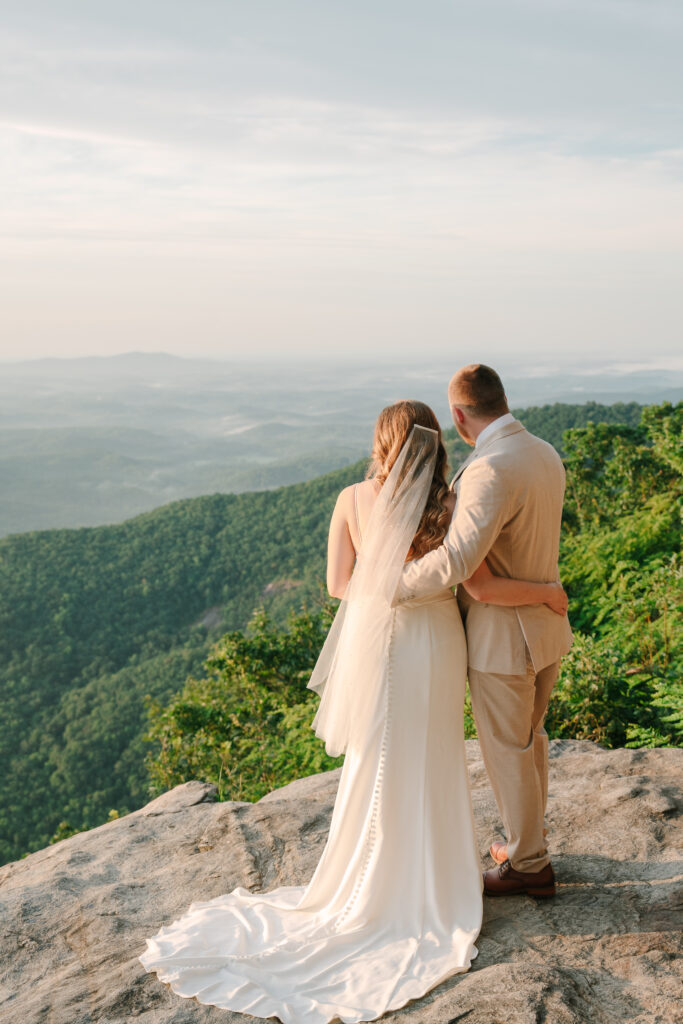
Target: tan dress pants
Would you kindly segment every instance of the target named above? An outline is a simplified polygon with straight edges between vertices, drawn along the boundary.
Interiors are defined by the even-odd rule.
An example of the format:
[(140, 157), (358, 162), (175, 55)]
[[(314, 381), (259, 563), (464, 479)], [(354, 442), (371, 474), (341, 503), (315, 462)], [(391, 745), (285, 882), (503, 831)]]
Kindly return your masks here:
[(550, 695), (558, 675), (560, 662), (555, 662), (536, 673), (527, 658), (527, 673), (523, 675), (510, 675), (486, 673), (470, 668), (468, 672), (474, 717), (484, 762), (504, 825), (508, 846), (508, 856), (515, 870), (526, 872), (540, 871), (549, 861), (544, 834), (544, 825), (548, 786), (548, 737), (543, 725)]

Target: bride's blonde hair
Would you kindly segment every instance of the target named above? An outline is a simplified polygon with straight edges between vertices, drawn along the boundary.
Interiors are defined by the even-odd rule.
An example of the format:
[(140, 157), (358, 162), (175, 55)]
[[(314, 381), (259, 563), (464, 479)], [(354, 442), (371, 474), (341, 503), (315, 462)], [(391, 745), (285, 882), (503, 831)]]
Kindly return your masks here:
[(416, 559), (440, 544), (447, 532), (451, 514), (446, 501), (449, 492), (446, 477), (448, 463), (447, 456), (442, 440), (440, 425), (432, 409), (421, 401), (401, 400), (383, 409), (378, 418), (375, 428), (371, 462), (365, 477), (375, 479), (381, 486), (385, 482), (399, 454), (415, 425), (431, 428), (438, 432), (438, 448), (435, 469), (425, 508), (407, 558)]

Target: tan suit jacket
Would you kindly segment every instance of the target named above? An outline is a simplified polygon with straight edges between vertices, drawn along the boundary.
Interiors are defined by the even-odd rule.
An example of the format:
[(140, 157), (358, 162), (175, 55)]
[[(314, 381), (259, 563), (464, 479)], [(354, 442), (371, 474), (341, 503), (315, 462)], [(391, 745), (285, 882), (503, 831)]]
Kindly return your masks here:
[[(558, 566), (559, 544), (565, 475), (561, 459), (551, 445), (529, 433), (518, 420), (495, 429), (471, 455), (454, 479), (457, 498), (453, 519), (443, 545), (405, 566), (397, 594), (397, 602), (427, 595), (470, 578), (486, 556), (493, 574), (537, 582), (552, 582), (559, 579)], [(502, 607), (475, 601), (459, 586), (458, 598), (466, 626), (469, 666), (482, 672), (518, 675), (527, 672), (526, 647), (536, 672), (556, 661), (569, 650), (573, 639), (567, 618), (551, 611), (546, 605)]]

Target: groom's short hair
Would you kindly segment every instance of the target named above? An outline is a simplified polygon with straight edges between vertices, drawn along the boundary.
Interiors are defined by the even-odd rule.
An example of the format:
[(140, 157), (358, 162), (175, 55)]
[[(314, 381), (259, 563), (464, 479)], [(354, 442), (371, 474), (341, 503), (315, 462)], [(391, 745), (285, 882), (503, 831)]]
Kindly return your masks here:
[(472, 416), (480, 418), (494, 418), (509, 412), (507, 400), (502, 382), (495, 370), (483, 364), (470, 364), (458, 370), (449, 383), (449, 401), (451, 406), (456, 405), (463, 408)]

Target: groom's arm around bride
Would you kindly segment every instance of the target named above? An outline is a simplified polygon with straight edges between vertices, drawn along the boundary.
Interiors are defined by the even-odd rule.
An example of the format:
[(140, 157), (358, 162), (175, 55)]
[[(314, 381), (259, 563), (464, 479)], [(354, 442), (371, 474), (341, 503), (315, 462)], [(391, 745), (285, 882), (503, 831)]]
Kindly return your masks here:
[[(547, 583), (557, 580), (560, 530), (565, 478), (563, 464), (552, 446), (532, 435), (510, 414), (501, 380), (493, 369), (477, 364), (460, 369), (449, 385), (449, 398), (456, 429), (475, 449), (452, 483), (457, 497), (452, 523), (442, 546), (406, 565), (397, 593), (397, 602), (429, 594), (469, 579), (485, 558), (494, 575)], [(571, 645), (571, 632), (566, 616), (557, 615), (545, 605), (502, 607), (473, 600), (460, 586), (458, 595), (467, 633), (470, 690), (481, 749), (506, 830), (507, 848), (497, 859), (507, 853), (510, 863), (486, 874), (486, 892), (495, 893), (539, 890), (536, 895), (552, 895), (554, 884), (544, 836), (544, 820), (547, 791), (547, 737), (542, 724), (561, 659)]]

